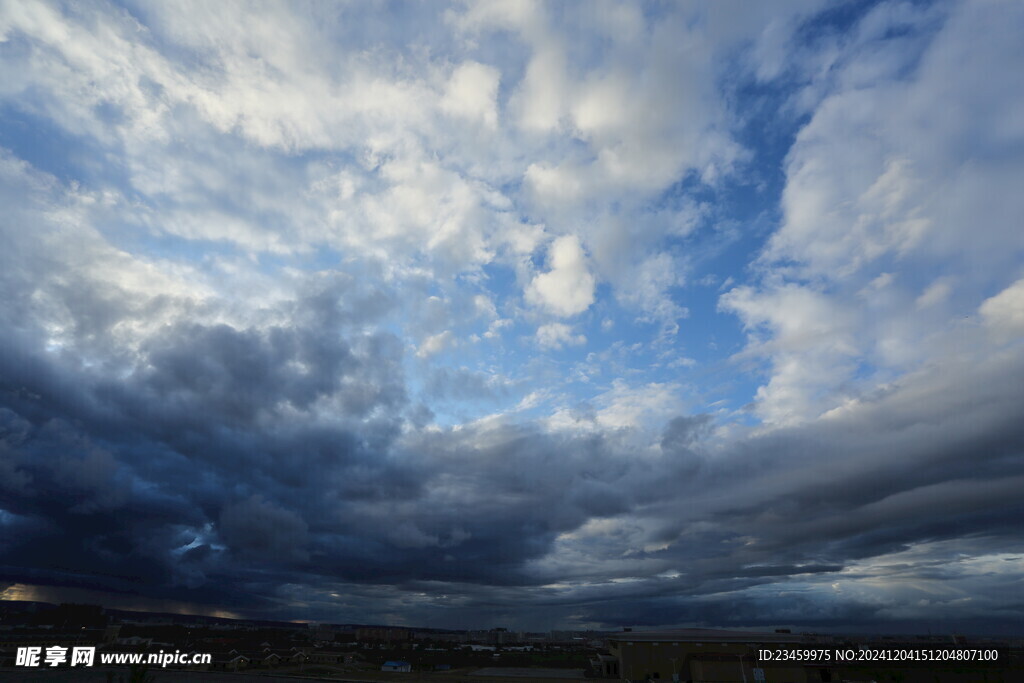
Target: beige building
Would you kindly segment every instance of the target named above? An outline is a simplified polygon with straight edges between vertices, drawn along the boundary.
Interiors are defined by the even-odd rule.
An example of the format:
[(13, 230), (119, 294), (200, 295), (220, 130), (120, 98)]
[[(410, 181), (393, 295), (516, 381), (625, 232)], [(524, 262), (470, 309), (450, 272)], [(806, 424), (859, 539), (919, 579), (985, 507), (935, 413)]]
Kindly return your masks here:
[(609, 655), (600, 656), (593, 663), (603, 676), (633, 683), (658, 680), (701, 683), (816, 683), (833, 680), (833, 672), (828, 665), (760, 662), (758, 658), (758, 649), (801, 648), (824, 645), (807, 642), (812, 638), (786, 633), (769, 633), (700, 629), (683, 629), (657, 632), (624, 632), (608, 637)]

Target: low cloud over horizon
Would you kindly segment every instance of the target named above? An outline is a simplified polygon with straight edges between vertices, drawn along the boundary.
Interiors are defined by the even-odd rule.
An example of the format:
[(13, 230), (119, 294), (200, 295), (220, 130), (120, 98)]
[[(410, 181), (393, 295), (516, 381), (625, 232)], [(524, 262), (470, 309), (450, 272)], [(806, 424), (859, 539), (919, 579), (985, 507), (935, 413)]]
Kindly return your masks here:
[(1013, 2), (535, 2), (512, 0), (465, 3), (0, 3), (0, 596), (258, 618), (465, 628), (793, 627), (805, 630), (1022, 632), (1024, 563), (1024, 159), (1024, 5)]

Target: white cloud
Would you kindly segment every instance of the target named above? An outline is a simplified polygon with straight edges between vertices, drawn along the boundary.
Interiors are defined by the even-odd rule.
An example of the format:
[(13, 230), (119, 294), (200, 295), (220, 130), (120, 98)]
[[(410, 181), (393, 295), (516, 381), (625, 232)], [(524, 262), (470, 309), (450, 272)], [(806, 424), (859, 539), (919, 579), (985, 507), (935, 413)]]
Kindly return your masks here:
[(501, 335), (501, 330), (512, 326), (513, 322), (511, 319), (503, 318), (495, 320), (489, 325), (487, 330), (484, 334), (484, 338), (491, 339), (499, 338)]
[(597, 423), (603, 427), (613, 429), (632, 428), (662, 424), (669, 418), (682, 412), (684, 405), (679, 396), (680, 387), (673, 383), (650, 383), (642, 386), (632, 387), (622, 380), (615, 380), (611, 389), (595, 399), (595, 403), (600, 407), (595, 416)]
[(948, 278), (939, 278), (927, 287), (923, 293), (917, 298), (916, 303), (917, 307), (922, 309), (936, 306), (942, 304), (949, 297), (953, 290), (952, 284)]
[(986, 325), (1000, 338), (1024, 338), (1024, 279), (1020, 279), (996, 295), (984, 301), (980, 307), (979, 311)]
[(454, 336), (450, 330), (446, 330), (442, 332), (428, 337), (420, 344), (416, 354), (419, 358), (428, 358), (441, 352), (452, 346), (455, 342)]
[(375, 180), (383, 185), (382, 190), (365, 192), (348, 201), (337, 198), (331, 208), (330, 221), (345, 245), (392, 259), (399, 258), (404, 262), (415, 262), (417, 256), (423, 254), (436, 258), (435, 266), (442, 273), (477, 267), (492, 260), (494, 256), (493, 233), (506, 225), (505, 221), (495, 219), (493, 213), (501, 213), (507, 206), (507, 199), (482, 183), (466, 178), (434, 161), (406, 157), (384, 162), (377, 171)]
[(478, 294), (473, 297), (473, 302), (474, 308), (477, 314), (485, 318), (492, 320), (498, 317), (497, 310), (493, 301), (490, 297), (484, 294)]
[[(1024, 205), (1024, 199), (1009, 189), (1023, 179), (1021, 167), (1002, 156), (1010, 141), (1024, 136), (1017, 112), (1024, 103), (1024, 95), (1000, 66), (1019, 46), (1014, 28), (1021, 20), (1022, 9), (1011, 2), (977, 6), (965, 2), (951, 7), (942, 29), (925, 46), (918, 65), (911, 60), (935, 16), (904, 16), (883, 4), (863, 22), (871, 25), (848, 50), (842, 67), (832, 70), (834, 94), (823, 100), (807, 126), (800, 133), (789, 157), (784, 205), (787, 214), (782, 228), (772, 239), (769, 255), (799, 259), (808, 274), (847, 275), (885, 256), (901, 258), (905, 264), (933, 265), (947, 260), (975, 266), (988, 261), (1004, 265), (1011, 260), (1005, 247), (1022, 248), (1024, 238), (1015, 238), (1004, 229)], [(877, 51), (883, 50), (890, 68), (902, 68), (909, 73), (873, 72), (863, 81), (847, 80), (875, 59)], [(884, 39), (891, 26), (911, 29), (906, 41)], [(962, 240), (965, 227), (970, 225), (972, 240)]]
[(722, 308), (738, 313), (751, 331), (749, 352), (767, 357), (772, 364), (769, 381), (757, 391), (757, 411), (766, 421), (783, 423), (816, 415), (883, 380), (960, 352), (969, 333), (956, 322), (974, 314), (984, 295), (1016, 275), (1024, 245), (1024, 234), (1015, 227), (1024, 213), (1024, 195), (1013, 189), (1024, 183), (1024, 168), (1015, 152), (1024, 137), (1017, 112), (1024, 106), (1024, 92), (1009, 81), (1006, 56), (1021, 53), (1015, 26), (1024, 20), (1020, 5), (963, 3), (923, 11), (882, 2), (839, 47), (824, 40), (813, 59), (827, 60), (833, 67), (809, 73), (819, 99), (787, 156), (782, 222), (759, 259), (763, 284), (759, 291), (742, 287), (722, 296)]
[[(692, 170), (709, 180), (729, 170), (742, 153), (721, 122), (728, 119), (711, 55), (734, 47), (762, 28), (757, 21), (725, 22), (714, 11), (679, 8), (650, 23), (641, 10), (627, 4), (603, 4), (599, 11), (568, 6), (564, 14), (530, 2), (458, 4), (435, 28), (455, 28), (466, 55), (417, 45), (416, 59), (392, 52), (386, 37), (358, 35), (360, 7), (337, 5), (308, 11), (271, 5), (250, 13), (234, 3), (137, 6), (128, 12), (105, 12), (101, 7), (9, 7), (3, 13), (7, 35), (22, 34), (30, 47), (23, 54), (12, 54), (3, 69), (4, 96), (33, 103), (34, 108), (73, 133), (111, 145), (112, 161), (121, 161), (133, 188), (158, 201), (146, 225), (156, 233), (232, 246), (249, 253), (311, 254), (322, 246), (356, 256), (387, 260), (394, 273), (424, 272), (441, 279), (480, 270), (486, 263), (515, 263), (551, 234), (574, 234), (581, 245), (617, 245), (594, 255), (601, 279), (626, 290), (661, 243), (672, 219), (645, 228), (641, 239), (633, 227), (589, 218), (607, 218), (610, 205), (620, 202), (626, 214)], [(585, 310), (593, 299), (590, 275), (581, 273), (567, 297), (550, 290), (560, 275), (542, 276), (529, 288), (535, 301), (558, 316)], [(645, 314), (678, 315), (664, 296), (637, 296), (635, 291), (620, 299)], [(498, 32), (514, 48), (497, 58), (482, 49)], [(426, 11), (412, 19), (440, 21), (442, 13)], [(714, 35), (691, 29), (706, 18)], [(106, 108), (117, 112), (112, 122), (96, 112)], [(356, 49), (377, 38), (385, 42), (373, 49)], [(318, 149), (315, 160), (300, 154)]]
[[(784, 198), (786, 221), (782, 229), (773, 236), (767, 254), (767, 258), (782, 258), (786, 255), (798, 254), (810, 273), (826, 273), (833, 276), (848, 276), (890, 251), (902, 254), (919, 244), (931, 222), (920, 214), (920, 203), (914, 196), (923, 183), (907, 160), (866, 160), (866, 149), (851, 146), (846, 149), (848, 168), (856, 170), (849, 175), (823, 173), (823, 159), (818, 158), (817, 150), (805, 161), (801, 153), (812, 150), (801, 145), (791, 161)], [(857, 172), (874, 161), (883, 162), (885, 166), (868, 187), (851, 186), (850, 179), (857, 178)], [(836, 116), (846, 116), (847, 102), (827, 102), (822, 112), (837, 108)], [(840, 144), (830, 130), (825, 145)], [(813, 123), (800, 135), (810, 137)]]
[(556, 238), (549, 248), (548, 263), (550, 270), (535, 277), (526, 290), (526, 300), (530, 303), (539, 306), (556, 315), (567, 317), (582, 313), (594, 302), (595, 281), (588, 269), (584, 252), (578, 238), (572, 234)]
[(467, 62), (460, 65), (453, 73), (447, 85), (440, 105), (442, 109), (456, 116), (478, 121), (490, 128), (496, 128), (498, 119), (496, 100), (500, 74), (495, 68), (475, 62)]
[(539, 48), (530, 61), (524, 78), (513, 102), (513, 106), (519, 110), (518, 124), (529, 132), (543, 133), (555, 131), (559, 128), (564, 114), (566, 99), (566, 91), (569, 86), (565, 74), (566, 66), (564, 56), (554, 44)]
[(631, 307), (643, 312), (645, 320), (660, 321), (670, 332), (678, 329), (677, 321), (687, 316), (687, 310), (674, 302), (668, 292), (670, 288), (680, 286), (684, 283), (683, 268), (673, 256), (667, 253), (660, 253), (648, 257), (634, 267), (627, 270), (627, 276), (622, 278), (617, 289), (618, 299)]
[(538, 328), (536, 334), (537, 341), (540, 347), (546, 349), (559, 349), (565, 346), (572, 346), (581, 345), (586, 342), (586, 337), (581, 334), (574, 334), (573, 330), (570, 326), (563, 323), (549, 323)]
[(452, 13), (448, 17), (464, 31), (476, 32), (489, 28), (498, 28), (523, 32), (527, 36), (534, 36), (542, 29), (544, 5), (537, 0), (483, 0), (479, 2), (467, 3), (463, 11)]
[(793, 284), (758, 292), (749, 287), (736, 288), (722, 295), (719, 306), (723, 309), (738, 314), (752, 337), (747, 353), (771, 358), (771, 380), (757, 390), (758, 414), (767, 424), (786, 424), (816, 417), (830, 407), (830, 391), (849, 378), (853, 369), (852, 361), (858, 354), (854, 336), (856, 318), (843, 308), (835, 306), (827, 295)]
[[(7, 208), (4, 224), (7, 248), (1, 269), (11, 280), (7, 285), (11, 297), (23, 299), (33, 312), (33, 323), (46, 330), (43, 343), (53, 348), (76, 349), (91, 358), (96, 352), (109, 353), (110, 349), (89, 347), (115, 339), (120, 353), (130, 355), (144, 339), (184, 314), (199, 319), (213, 314), (204, 303), (217, 292), (210, 273), (187, 262), (130, 253), (109, 243), (98, 228), (121, 215), (127, 201), (116, 194), (90, 192), (66, 185), (0, 149), (0, 200)], [(15, 278), (28, 278), (32, 289), (16, 294)], [(15, 229), (31, 225), (32, 231)]]

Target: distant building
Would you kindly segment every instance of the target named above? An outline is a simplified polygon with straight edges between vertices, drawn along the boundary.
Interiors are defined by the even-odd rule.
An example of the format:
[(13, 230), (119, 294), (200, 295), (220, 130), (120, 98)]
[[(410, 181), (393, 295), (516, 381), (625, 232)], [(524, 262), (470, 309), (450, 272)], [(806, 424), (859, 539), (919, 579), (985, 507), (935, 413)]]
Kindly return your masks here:
[(237, 671), (241, 669), (247, 668), (250, 662), (249, 658), (240, 654), (223, 653), (219, 654), (214, 654), (209, 669), (216, 670)]
[(354, 653), (349, 652), (318, 650), (311, 650), (309, 653), (309, 661), (314, 663), (323, 664), (332, 664), (336, 665), (347, 664), (351, 664), (354, 660)]
[(320, 624), (310, 623), (309, 628), (312, 639), (321, 642), (330, 642), (335, 640), (336, 634), (335, 630), (326, 625)]
[(305, 663), (308, 659), (308, 655), (294, 647), (291, 649), (282, 649), (264, 648), (263, 651), (266, 654), (273, 654), (278, 655), (281, 665), (299, 665)]
[(381, 671), (406, 672), (411, 672), (412, 668), (410, 663), (402, 661), (387, 661), (381, 666)]
[(261, 651), (252, 651), (241, 653), (249, 659), (251, 665), (267, 667), (275, 667), (280, 665), (282, 660), (279, 655), (268, 650)]
[(356, 639), (361, 642), (367, 641), (394, 642), (408, 641), (412, 639), (412, 631), (405, 629), (386, 627), (361, 627), (356, 630)]

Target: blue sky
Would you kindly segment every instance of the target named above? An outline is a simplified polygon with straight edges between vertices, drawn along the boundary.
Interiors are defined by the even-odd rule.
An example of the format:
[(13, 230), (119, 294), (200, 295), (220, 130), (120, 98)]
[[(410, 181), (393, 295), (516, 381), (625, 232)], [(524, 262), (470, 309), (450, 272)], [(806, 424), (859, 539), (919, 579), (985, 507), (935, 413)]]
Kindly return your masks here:
[(1024, 316), (1024, 152), (1021, 5), (1011, 2), (546, 3), (511, 0), (468, 3), (7, 3), (0, 6), (0, 190), (3, 194), (0, 325), (0, 558), (5, 599), (87, 599), (108, 604), (294, 619), (535, 628), (691, 625), (917, 629), (937, 620), (1014, 631), (1022, 612), (1005, 601), (1024, 571), (1019, 527)]

